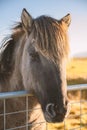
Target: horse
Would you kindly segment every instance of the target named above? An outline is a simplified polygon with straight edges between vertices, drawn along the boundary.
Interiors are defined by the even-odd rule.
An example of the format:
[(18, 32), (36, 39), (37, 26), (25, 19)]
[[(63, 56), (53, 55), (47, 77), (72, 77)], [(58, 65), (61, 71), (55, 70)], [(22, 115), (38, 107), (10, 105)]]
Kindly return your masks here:
[[(68, 98), (67, 93), (66, 69), (66, 65), (69, 52), (68, 28), (71, 22), (71, 18), (70, 14), (68, 14), (59, 20), (56, 19), (49, 16), (43, 15), (36, 18), (33, 18), (28, 12), (25, 8), (22, 10), (21, 17), (21, 21), (19, 22), (12, 28), (12, 32), (10, 36), (4, 40), (0, 50), (0, 92), (8, 92), (25, 90), (32, 94), (33, 96), (34, 97), (29, 97), (29, 109), (33, 109), (32, 110), (29, 114), (29, 119), (28, 119), (30, 124), (35, 123), (41, 121), (43, 121), (51, 123), (55, 123), (62, 122), (68, 115), (70, 107)], [(17, 99), (12, 99), (9, 101), (8, 99), (7, 109), (12, 111), (12, 109), (18, 110), (22, 105), (24, 108), (25, 102), (24, 104), (24, 99), (16, 98)], [(45, 130), (46, 128), (46, 124), (38, 124), (36, 125), (32, 125), (27, 129), (32, 130)], [(15, 123), (13, 123), (13, 119), (10, 115), (7, 119), (8, 119), (7, 128), (9, 128), (12, 124), (12, 126), (16, 126), (17, 122), (16, 118)], [(23, 123), (23, 119), (26, 116), (22, 115), (18, 118), (19, 119), (20, 117), (20, 122)], [(3, 110), (2, 104), (0, 101), (0, 112), (2, 107)], [(35, 111), (34, 109), (38, 107), (42, 108)], [(3, 128), (0, 128), (0, 130), (3, 130)], [(2, 125), (2, 119), (1, 121), (0, 125), (1, 123)], [(13, 102), (13, 106), (11, 105)]]

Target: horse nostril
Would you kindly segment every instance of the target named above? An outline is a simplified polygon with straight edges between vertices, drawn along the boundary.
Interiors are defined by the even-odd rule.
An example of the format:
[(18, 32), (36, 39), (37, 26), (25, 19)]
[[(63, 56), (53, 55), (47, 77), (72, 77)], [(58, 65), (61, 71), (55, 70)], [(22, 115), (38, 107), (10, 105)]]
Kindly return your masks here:
[(57, 114), (63, 116), (65, 116), (67, 111), (67, 109), (65, 108), (61, 108), (57, 110)]
[(46, 106), (46, 110), (50, 117), (54, 118), (56, 115), (55, 109), (54, 108), (54, 104), (50, 103)]

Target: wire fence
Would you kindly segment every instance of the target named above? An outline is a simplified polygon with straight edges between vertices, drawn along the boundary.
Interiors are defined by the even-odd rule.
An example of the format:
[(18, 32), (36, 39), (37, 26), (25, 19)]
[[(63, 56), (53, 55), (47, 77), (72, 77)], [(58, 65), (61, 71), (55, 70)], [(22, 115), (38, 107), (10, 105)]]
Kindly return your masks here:
[[(0, 122), (1, 122), (0, 127), (1, 127), (0, 130), (29, 130), (29, 127), (30, 129), (31, 125), (34, 125), (39, 124), (46, 123), (46, 129), (49, 130), (49, 126), (48, 125), (45, 121), (41, 121), (35, 124), (32, 124), (28, 123), (29, 113), (31, 111), (33, 111), (28, 108), (29, 102), (29, 100), (28, 102), (30, 96), (33, 96), (26, 91), (18, 91), (16, 92), (12, 92), (0, 93), (0, 103), (4, 104), (3, 105), (2, 110), (0, 110)], [(81, 84), (77, 85), (72, 85), (68, 86), (68, 90), (69, 96), (73, 97), (73, 95), (75, 96), (77, 90), (79, 94), (78, 95), (74, 100), (72, 98), (71, 101), (71, 109), (72, 109), (76, 110), (77, 108), (76, 114), (75, 111), (71, 111), (71, 112), (68, 118), (66, 118), (64, 122), (61, 125), (60, 123), (56, 124), (56, 128), (59, 130), (86, 130), (87, 128), (87, 102), (86, 98), (82, 98), (84, 97), (84, 93), (87, 89), (87, 84)], [(22, 110), (10, 111), (10, 112), (6, 110), (7, 108), (8, 99), (21, 98), (25, 97), (23, 98), (25, 98), (25, 106), (24, 110), (20, 109)], [(14, 127), (7, 127), (7, 125), (9, 121), (9, 120), (8, 116), (12, 117), (14, 115), (17, 115), (19, 114), (24, 114), (25, 122), (24, 124), (20, 123)], [(70, 124), (69, 123), (71, 120), (71, 124), (72, 124), (74, 125), (72, 127), (68, 125)], [(41, 108), (36, 108), (35, 111), (39, 109)], [(74, 124), (73, 123), (73, 119), (75, 120), (74, 123)], [(15, 116), (14, 117), (15, 119), (16, 121), (17, 119), (15, 117)], [(82, 110), (85, 109), (85, 112)], [(13, 117), (12, 120), (13, 122)], [(12, 107), (11, 105), (10, 107)], [(1, 126), (2, 125), (2, 128)], [(50, 128), (51, 130), (51, 127)]]

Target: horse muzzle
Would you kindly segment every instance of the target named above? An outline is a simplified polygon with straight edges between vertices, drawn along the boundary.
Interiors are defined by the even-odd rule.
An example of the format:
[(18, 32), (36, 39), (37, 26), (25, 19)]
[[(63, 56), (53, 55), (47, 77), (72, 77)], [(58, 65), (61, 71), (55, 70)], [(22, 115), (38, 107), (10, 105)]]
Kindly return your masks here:
[(64, 108), (64, 107), (60, 109), (58, 109), (58, 106), (53, 104), (54, 103), (50, 103), (48, 104), (47, 104), (45, 113), (44, 114), (46, 121), (50, 123), (56, 123), (61, 122), (69, 115), (70, 109), (70, 105), (68, 102), (67, 107)]

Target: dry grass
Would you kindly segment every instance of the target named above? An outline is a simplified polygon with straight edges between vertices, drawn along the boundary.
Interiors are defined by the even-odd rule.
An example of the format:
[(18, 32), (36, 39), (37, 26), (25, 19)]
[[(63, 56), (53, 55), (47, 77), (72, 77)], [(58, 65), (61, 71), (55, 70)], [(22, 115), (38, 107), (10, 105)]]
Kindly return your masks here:
[(67, 78), (68, 84), (74, 84), (83, 83), (87, 83), (87, 58), (73, 58), (75, 59), (71, 59), (68, 63), (67, 68)]

